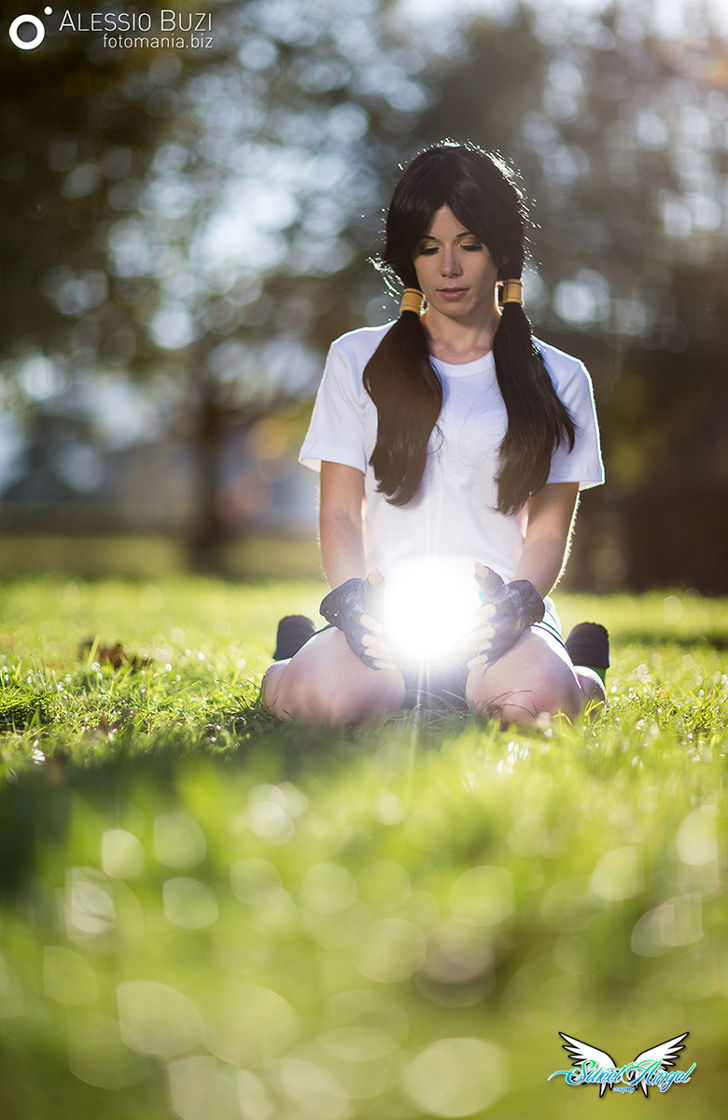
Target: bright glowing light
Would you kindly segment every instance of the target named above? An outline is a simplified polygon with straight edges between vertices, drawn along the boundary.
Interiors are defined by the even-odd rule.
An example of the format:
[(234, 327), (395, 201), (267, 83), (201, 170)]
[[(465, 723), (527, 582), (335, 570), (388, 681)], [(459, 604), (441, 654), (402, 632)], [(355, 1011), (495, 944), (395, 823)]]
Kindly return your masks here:
[(473, 624), (475, 612), (480, 602), (478, 588), (474, 580), (472, 563), (456, 560), (423, 562), (400, 570), (386, 577), (383, 602), (382, 619), (386, 636), (393, 646), (399, 664), (433, 667), (441, 666), (459, 655), (467, 632)]

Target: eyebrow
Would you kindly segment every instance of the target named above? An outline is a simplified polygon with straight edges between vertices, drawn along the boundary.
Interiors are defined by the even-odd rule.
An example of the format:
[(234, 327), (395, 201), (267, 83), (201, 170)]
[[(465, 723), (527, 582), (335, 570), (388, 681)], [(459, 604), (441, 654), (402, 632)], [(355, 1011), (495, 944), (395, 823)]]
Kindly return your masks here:
[[(477, 239), (476, 235), (469, 231), (465, 231), (455, 236), (457, 240), (467, 237), (473, 237)], [(431, 235), (423, 235), (420, 237), (420, 241), (429, 240), (434, 241), (438, 241), (438, 239)]]

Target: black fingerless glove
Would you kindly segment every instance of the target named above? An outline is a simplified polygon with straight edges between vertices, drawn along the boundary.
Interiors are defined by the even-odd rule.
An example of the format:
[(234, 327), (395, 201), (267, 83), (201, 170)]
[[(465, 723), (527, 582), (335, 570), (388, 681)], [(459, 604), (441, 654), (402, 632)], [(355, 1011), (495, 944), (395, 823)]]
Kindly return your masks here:
[(545, 608), (544, 602), (533, 584), (527, 580), (515, 580), (506, 584), (499, 575), (489, 568), (485, 568), (486, 576), (476, 578), (483, 592), (485, 603), (495, 606), (495, 616), (489, 621), (495, 632), (487, 648), (483, 651), (489, 662), (494, 662), (510, 649), (525, 630), (543, 619)]
[(365, 631), (360, 620), (362, 614), (375, 614), (379, 598), (379, 588), (375, 587), (367, 580), (351, 578), (327, 594), (320, 604), (320, 613), (328, 623), (340, 629), (344, 634), (350, 648), (368, 667), (376, 669), (377, 667), (364, 649), (362, 638)]

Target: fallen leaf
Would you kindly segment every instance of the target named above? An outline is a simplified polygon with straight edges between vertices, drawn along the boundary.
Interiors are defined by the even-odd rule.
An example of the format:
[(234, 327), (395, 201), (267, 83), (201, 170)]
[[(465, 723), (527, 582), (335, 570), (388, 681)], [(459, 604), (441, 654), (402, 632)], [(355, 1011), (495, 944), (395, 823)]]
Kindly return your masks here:
[(96, 640), (88, 638), (79, 646), (79, 656), (88, 658), (95, 646), (94, 661), (99, 664), (111, 664), (114, 669), (118, 669), (128, 664), (135, 669), (149, 664), (150, 658), (135, 654), (128, 654), (119, 641), (113, 645), (96, 644)]

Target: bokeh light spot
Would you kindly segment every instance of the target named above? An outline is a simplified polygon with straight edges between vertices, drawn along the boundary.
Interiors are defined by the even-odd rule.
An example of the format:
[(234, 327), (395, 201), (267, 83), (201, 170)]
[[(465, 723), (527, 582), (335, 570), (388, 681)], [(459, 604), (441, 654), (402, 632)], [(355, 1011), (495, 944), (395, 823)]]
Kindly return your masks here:
[(122, 879), (128, 879), (137, 877), (142, 873), (144, 866), (144, 850), (139, 840), (130, 832), (120, 829), (112, 829), (104, 832), (101, 839), (101, 865), (103, 870), (107, 875)]
[(699, 866), (718, 860), (718, 848), (716, 828), (717, 809), (713, 804), (702, 806), (694, 810), (685, 817), (679, 829), (676, 842), (679, 857), (683, 863), (693, 866)]
[(388, 918), (372, 923), (367, 929), (362, 931), (362, 943), (356, 949), (355, 965), (360, 973), (369, 979), (381, 983), (394, 983), (410, 977), (421, 964), (425, 957), (425, 938), (421, 930), (411, 922), (396, 918)]
[(634, 846), (625, 846), (613, 850), (605, 854), (598, 862), (592, 875), (591, 888), (594, 895), (607, 901), (619, 901), (635, 896), (643, 886), (643, 879), (640, 856), (640, 849)]
[(205, 1025), (199, 1012), (191, 1000), (170, 986), (155, 981), (137, 980), (118, 985), (117, 998), (122, 1041), (131, 1049), (139, 1053), (164, 1058), (172, 1058), (184, 1053), (205, 1040)]
[(350, 873), (340, 865), (329, 862), (321, 862), (307, 869), (301, 885), (301, 898), (304, 905), (310, 910), (320, 914), (335, 914), (347, 909), (353, 904), (357, 895), (356, 883)]
[(98, 985), (94, 971), (90, 964), (79, 954), (62, 946), (46, 945), (43, 952), (43, 984), (46, 995), (58, 1003), (71, 1006), (81, 1005), (92, 1002), (98, 996)]
[(196, 930), (207, 928), (217, 921), (219, 914), (217, 899), (211, 889), (197, 879), (184, 877), (167, 879), (163, 886), (163, 904), (165, 916), (169, 922), (182, 928)]
[(492, 1043), (473, 1038), (444, 1038), (427, 1047), (406, 1066), (403, 1075), (403, 1085), (410, 1098), (428, 1115), (447, 1117), (469, 1116), (493, 1105), (505, 1092), (508, 1086), (508, 1078), (505, 1066), (506, 1055), (504, 1050)]
[(186, 868), (198, 865), (206, 856), (207, 846), (204, 834), (198, 825), (183, 813), (165, 813), (157, 816), (154, 821), (153, 840), (153, 849), (156, 860), (161, 863), (174, 868)]
[(483, 865), (468, 870), (455, 881), (450, 893), (450, 901), (455, 917), (466, 918), (479, 925), (486, 926), (496, 925), (512, 913), (515, 906), (512, 875), (510, 871), (503, 867)]

